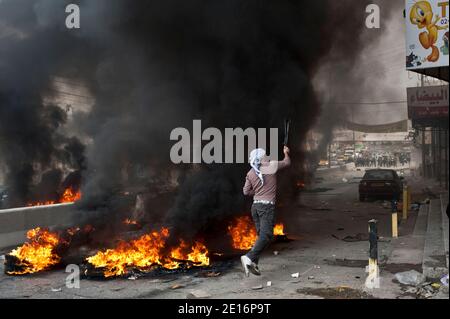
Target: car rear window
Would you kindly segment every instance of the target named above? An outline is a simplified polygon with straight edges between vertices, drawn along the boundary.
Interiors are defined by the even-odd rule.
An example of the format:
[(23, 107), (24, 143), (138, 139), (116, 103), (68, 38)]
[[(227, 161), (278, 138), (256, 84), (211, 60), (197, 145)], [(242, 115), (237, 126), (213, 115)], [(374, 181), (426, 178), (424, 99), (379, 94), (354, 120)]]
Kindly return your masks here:
[(383, 171), (379, 170), (381, 171), (369, 171), (364, 175), (363, 179), (374, 180), (391, 180), (394, 178), (393, 173), (392, 171)]

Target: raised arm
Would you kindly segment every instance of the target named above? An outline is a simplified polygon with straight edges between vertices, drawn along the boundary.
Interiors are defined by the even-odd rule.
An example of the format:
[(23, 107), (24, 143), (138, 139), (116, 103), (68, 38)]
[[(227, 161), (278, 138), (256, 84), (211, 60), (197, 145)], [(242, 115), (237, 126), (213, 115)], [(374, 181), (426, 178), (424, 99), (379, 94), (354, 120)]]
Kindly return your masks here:
[(283, 149), (284, 155), (284, 159), (282, 161), (278, 162), (278, 168), (279, 170), (289, 166), (291, 165), (291, 160), (289, 155), (290, 151), (290, 149), (286, 146), (285, 145)]

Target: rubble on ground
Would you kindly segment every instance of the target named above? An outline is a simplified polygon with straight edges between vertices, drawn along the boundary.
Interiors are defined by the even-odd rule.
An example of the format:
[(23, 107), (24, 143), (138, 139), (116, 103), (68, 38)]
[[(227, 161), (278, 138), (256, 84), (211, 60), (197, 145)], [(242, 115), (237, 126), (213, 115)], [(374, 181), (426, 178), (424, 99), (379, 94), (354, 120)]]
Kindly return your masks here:
[(426, 279), (424, 275), (420, 273), (415, 270), (412, 270), (408, 271), (395, 274), (395, 277), (401, 284), (415, 286), (419, 285), (425, 282)]
[(259, 290), (263, 289), (263, 285), (259, 285), (252, 287), (252, 290)]
[(186, 297), (188, 298), (186, 299), (203, 299), (211, 297), (211, 295), (203, 290), (193, 290), (189, 292)]

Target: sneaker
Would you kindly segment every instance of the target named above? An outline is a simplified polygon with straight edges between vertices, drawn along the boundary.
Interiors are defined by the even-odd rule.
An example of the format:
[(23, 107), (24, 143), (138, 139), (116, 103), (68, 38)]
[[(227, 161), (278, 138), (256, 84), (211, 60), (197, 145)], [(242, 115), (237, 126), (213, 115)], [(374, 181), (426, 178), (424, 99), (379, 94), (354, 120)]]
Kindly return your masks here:
[(257, 264), (253, 262), (249, 265), (248, 264), (248, 268), (251, 273), (257, 276), (260, 276), (261, 274), (260, 270), (259, 269)]
[(252, 262), (247, 256), (243, 255), (242, 257), (241, 255), (241, 263), (246, 276), (249, 277), (249, 267), (252, 263)]

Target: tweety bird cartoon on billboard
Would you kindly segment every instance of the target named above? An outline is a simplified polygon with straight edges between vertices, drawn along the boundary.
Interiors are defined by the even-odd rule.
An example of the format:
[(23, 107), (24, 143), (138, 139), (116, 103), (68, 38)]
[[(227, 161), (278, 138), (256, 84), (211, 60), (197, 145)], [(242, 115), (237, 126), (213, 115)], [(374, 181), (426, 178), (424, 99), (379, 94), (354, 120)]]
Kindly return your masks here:
[(448, 27), (449, 1), (437, 0), (420, 1), (412, 0), (406, 0), (406, 30), (407, 50), (406, 63), (407, 69), (417, 69), (449, 66), (448, 45)]

